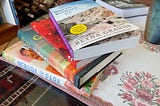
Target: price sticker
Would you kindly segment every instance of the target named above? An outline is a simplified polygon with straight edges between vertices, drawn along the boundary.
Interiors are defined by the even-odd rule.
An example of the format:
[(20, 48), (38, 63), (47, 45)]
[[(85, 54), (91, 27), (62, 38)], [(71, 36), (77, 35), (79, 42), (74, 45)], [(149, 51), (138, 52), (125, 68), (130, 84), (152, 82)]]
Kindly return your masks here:
[(75, 34), (80, 34), (86, 31), (87, 30), (87, 26), (83, 24), (79, 24), (72, 26), (70, 29), (70, 33), (74, 34), (77, 35)]

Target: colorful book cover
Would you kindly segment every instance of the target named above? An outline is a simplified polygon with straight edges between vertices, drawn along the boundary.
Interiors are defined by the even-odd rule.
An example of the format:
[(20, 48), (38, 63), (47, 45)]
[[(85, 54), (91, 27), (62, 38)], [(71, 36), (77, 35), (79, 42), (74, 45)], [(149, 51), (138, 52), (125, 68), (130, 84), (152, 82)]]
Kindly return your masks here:
[(46, 19), (42, 19), (35, 21), (31, 22), (30, 25), (33, 29), (35, 31), (43, 38), (52, 46), (63, 56), (70, 62), (73, 64), (75, 64), (75, 62), (70, 53), (69, 54), (69, 50), (67, 50), (67, 48), (60, 36), (55, 27), (52, 23), (50, 19), (48, 18)]
[(29, 26), (25, 26), (27, 27), (24, 27), (18, 30), (18, 38), (24, 42), (33, 50), (38, 54), (53, 67), (62, 75), (66, 78), (72, 82), (74, 82), (74, 78), (73, 77), (77, 72), (78, 71), (75, 66), (68, 61), (55, 49), (49, 44)]
[(65, 78), (52, 67), (46, 62), (36, 53), (32, 50), (27, 47), (22, 41), (20, 41), (18, 42), (12, 46), (8, 48), (4, 51), (3, 51), (2, 55), (4, 58), (6, 60), (21, 68), (26, 70), (38, 76), (50, 81), (50, 82), (55, 83), (58, 85), (62, 86), (77, 93), (86, 97), (89, 97), (91, 95), (91, 91), (93, 91), (94, 87), (98, 82), (97, 82), (100, 77), (101, 73), (94, 77), (88, 82), (80, 89), (76, 88), (72, 83)]
[(87, 48), (92, 46), (91, 44), (98, 42), (107, 38), (108, 38), (124, 33), (136, 30), (138, 29), (138, 27), (130, 23), (126, 20), (125, 19), (118, 16), (111, 11), (99, 5), (99, 4), (92, 0), (80, 0), (82, 1), (77, 1), (69, 3), (59, 6), (51, 8), (49, 12), (49, 15), (53, 23), (57, 29), (64, 41), (68, 46), (67, 46), (72, 52), (74, 59), (76, 59), (75, 53), (77, 50), (77, 52), (81, 50), (83, 48)]
[[(23, 69), (7, 63), (1, 60), (0, 61), (0, 74), (1, 72), (0, 79), (0, 105), (3, 106), (38, 106), (42, 105), (41, 106), (47, 105), (46, 106), (54, 105), (69, 106), (80, 105), (86, 106), (86, 105), (77, 99), (71, 96), (60, 90), (43, 80), (37, 76)], [(47, 102), (46, 100), (47, 97)]]

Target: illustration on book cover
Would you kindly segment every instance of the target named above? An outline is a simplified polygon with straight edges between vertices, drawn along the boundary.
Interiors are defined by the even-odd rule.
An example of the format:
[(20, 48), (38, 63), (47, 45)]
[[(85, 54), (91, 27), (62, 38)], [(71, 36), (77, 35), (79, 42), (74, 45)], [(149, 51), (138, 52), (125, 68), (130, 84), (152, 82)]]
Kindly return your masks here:
[[(110, 37), (116, 34), (124, 32), (123, 31), (123, 29), (129, 30), (131, 28), (135, 27), (130, 24), (124, 19), (115, 15), (114, 13), (109, 10), (107, 10), (103, 7), (99, 6), (99, 7), (92, 8), (78, 14), (67, 18), (58, 22), (63, 31), (70, 43), (73, 48), (74, 49), (78, 49), (80, 48), (88, 45), (99, 40), (101, 40), (105, 38)], [(86, 15), (87, 13), (87, 17)], [(102, 36), (103, 35), (105, 36)]]
[[(62, 32), (60, 31), (62, 35), (60, 36), (65, 36), (69, 42), (70, 45), (73, 50), (74, 51), (91, 44), (110, 37), (127, 32), (137, 30), (138, 28), (134, 25), (130, 23), (126, 20), (123, 18), (118, 16), (110, 10), (107, 9), (103, 7), (97, 3), (93, 1), (88, 0), (86, 1), (80, 1), (69, 3), (65, 5), (56, 7), (55, 8), (51, 8), (49, 14), (52, 21), (57, 27), (56, 28), (60, 30), (61, 27)], [(65, 13), (68, 12), (68, 14)], [(60, 25), (60, 29), (59, 27)]]

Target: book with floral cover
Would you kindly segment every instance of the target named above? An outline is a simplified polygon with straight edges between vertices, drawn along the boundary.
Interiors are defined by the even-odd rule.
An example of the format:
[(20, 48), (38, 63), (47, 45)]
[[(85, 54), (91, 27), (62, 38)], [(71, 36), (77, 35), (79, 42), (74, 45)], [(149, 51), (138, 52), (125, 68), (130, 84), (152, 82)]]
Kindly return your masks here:
[[(121, 17), (118, 16), (111, 11), (99, 5), (99, 4), (92, 0), (79, 0), (81, 1), (77, 1), (69, 3), (64, 4), (60, 6), (54, 7), (50, 9), (49, 14), (50, 18), (60, 34), (63, 40), (69, 49), (72, 54), (74, 59), (76, 60), (80, 60), (86, 58), (93, 57), (99, 55), (105, 54), (111, 52), (120, 50), (132, 47), (138, 44), (139, 36), (141, 34), (134, 33), (138, 28), (138, 27), (130, 23), (125, 19)], [(113, 38), (115, 40), (109, 40)], [(126, 38), (126, 34), (127, 32), (127, 36)]]
[(2, 57), (9, 62), (19, 67), (28, 71), (29, 72), (50, 81), (51, 82), (63, 87), (68, 88), (66, 89), (71, 90), (76, 93), (77, 93), (86, 97), (90, 97), (91, 93), (92, 93), (94, 88), (97, 84), (99, 80), (100, 76), (102, 73), (102, 72), (98, 74), (85, 84), (84, 85), (81, 89), (79, 89), (76, 87), (69, 81), (59, 73), (46, 62), (36, 53), (30, 49), (21, 41), (19, 41), (2, 52)]

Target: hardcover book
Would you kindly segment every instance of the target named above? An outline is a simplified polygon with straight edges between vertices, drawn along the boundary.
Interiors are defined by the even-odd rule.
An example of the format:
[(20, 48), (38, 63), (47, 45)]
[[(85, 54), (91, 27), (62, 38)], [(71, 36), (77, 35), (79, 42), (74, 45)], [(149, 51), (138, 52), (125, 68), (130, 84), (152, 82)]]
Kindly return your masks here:
[(91, 61), (88, 65), (86, 62), (86, 66), (84, 68), (78, 69), (74, 66), (61, 55), (50, 45), (43, 39), (34, 31), (33, 30), (30, 26), (26, 26), (26, 27), (19, 29), (18, 33), (18, 37), (24, 42), (38, 54), (53, 67), (66, 78), (73, 83), (74, 83), (75, 86), (79, 88), (94, 76), (101, 71), (103, 71), (101, 70), (110, 64), (110, 63), (121, 55), (121, 52), (114, 52), (106, 54), (103, 55), (98, 57), (95, 60)]
[(101, 74), (102, 74), (102, 72), (98, 74), (89, 81), (80, 89), (79, 89), (76, 87), (69, 81), (59, 73), (52, 67), (46, 62), (36, 53), (30, 49), (21, 41), (19, 41), (2, 52), (2, 55), (5, 60), (23, 69), (28, 71), (29, 72), (50, 81), (51, 82), (66, 88), (86, 97), (90, 97), (91, 93), (92, 93), (94, 88), (97, 84)]
[[(102, 55), (107, 53), (124, 49), (132, 47), (138, 44), (139, 36), (140, 35), (134, 34), (135, 30), (139, 29), (138, 27), (130, 23), (126, 20), (123, 18), (118, 16), (111, 11), (103, 7), (94, 1), (90, 0), (79, 0), (81, 1), (77, 1), (69, 3), (59, 6), (51, 8), (49, 12), (49, 15), (53, 23), (57, 29), (61, 36), (63, 40), (69, 49), (72, 54), (74, 59), (76, 60), (80, 60), (86, 58), (93, 57), (98, 55)], [(124, 37), (127, 35), (123, 35), (121, 34), (126, 34), (127, 32), (128, 38)], [(113, 38), (114, 40), (112, 41), (109, 40)]]
[(97, 0), (95, 1), (106, 8), (110, 9), (111, 10), (118, 15), (122, 17), (128, 18), (129, 17), (144, 16), (146, 16), (147, 15), (149, 10), (149, 6), (145, 5), (141, 2), (136, 2), (136, 0)]

